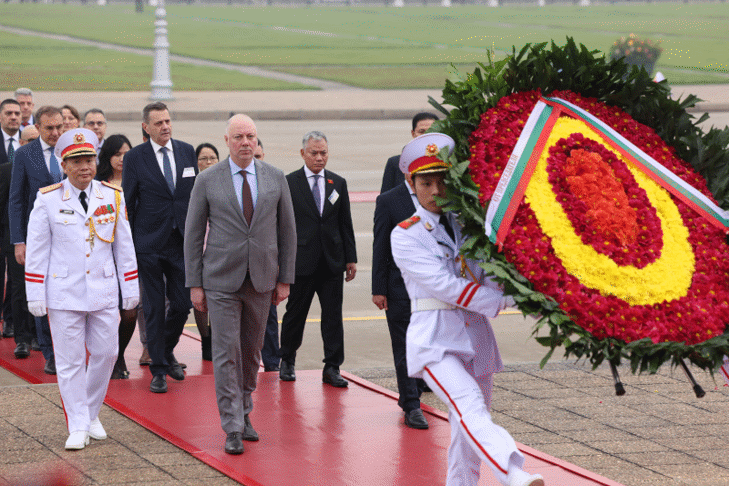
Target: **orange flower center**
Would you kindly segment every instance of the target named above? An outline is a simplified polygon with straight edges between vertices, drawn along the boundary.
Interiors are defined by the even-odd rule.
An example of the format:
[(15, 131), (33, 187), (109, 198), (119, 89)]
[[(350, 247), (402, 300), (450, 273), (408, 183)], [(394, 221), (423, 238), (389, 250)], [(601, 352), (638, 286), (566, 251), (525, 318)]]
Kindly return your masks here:
[(610, 166), (599, 154), (581, 149), (572, 150), (565, 166), (566, 179), (572, 193), (587, 205), (586, 219), (607, 239), (615, 239), (623, 246), (634, 242), (638, 232), (636, 211), (629, 206), (628, 197), (620, 181), (616, 179)]

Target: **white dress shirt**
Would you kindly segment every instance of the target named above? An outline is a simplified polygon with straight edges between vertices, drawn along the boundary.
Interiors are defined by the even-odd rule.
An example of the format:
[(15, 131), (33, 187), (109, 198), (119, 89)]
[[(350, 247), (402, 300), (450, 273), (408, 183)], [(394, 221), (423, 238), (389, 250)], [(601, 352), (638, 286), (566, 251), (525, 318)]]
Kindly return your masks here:
[[(7, 154), (9, 150), (9, 144), (13, 142), (13, 146), (15, 153), (20, 146), (19, 141), (20, 133), (19, 131), (14, 135), (12, 137), (5, 132), (4, 130), (0, 130), (3, 136), (4, 146), (6, 153)], [(9, 141), (12, 139), (12, 142)]]
[[(54, 148), (47, 144), (43, 139), (39, 137), (43, 151), (43, 154), (46, 166), (50, 174), (52, 174), (50, 163), (51, 155), (54, 149)], [(64, 173), (60, 163), (61, 161), (56, 158), (58, 162), (59, 170), (63, 176), (63, 172)]]
[[(172, 146), (171, 140), (169, 140), (165, 146), (167, 148), (167, 152), (170, 162), (172, 172), (173, 184), (176, 186), (177, 173), (175, 159)], [(150, 139), (151, 144), (161, 171), (164, 177), (164, 170), (163, 153), (159, 150), (163, 147)]]
[(403, 182), (408, 190), (416, 210), (420, 207), (420, 204), (416, 194), (415, 193), (409, 183), (406, 180)]
[(236, 196), (238, 200), (239, 206), (242, 210), (242, 198), (243, 174), (245, 174), (250, 188), (254, 211), (257, 203), (257, 182), (254, 158), (251, 162), (245, 169), (242, 169), (229, 158), (228, 159)]

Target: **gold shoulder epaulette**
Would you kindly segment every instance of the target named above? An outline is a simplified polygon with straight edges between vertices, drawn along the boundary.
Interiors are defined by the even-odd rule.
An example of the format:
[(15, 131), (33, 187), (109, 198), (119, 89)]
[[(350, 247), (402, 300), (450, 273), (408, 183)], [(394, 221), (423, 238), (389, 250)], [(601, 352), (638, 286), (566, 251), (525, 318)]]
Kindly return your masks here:
[(43, 195), (59, 188), (62, 187), (63, 183), (59, 182), (39, 189), (39, 190)]
[(408, 229), (416, 223), (421, 219), (419, 216), (415, 215), (399, 223), (398, 226), (399, 226), (404, 229)]
[(107, 181), (101, 181), (102, 184), (115, 190), (119, 191), (123, 191), (122, 187), (119, 186), (115, 184), (111, 183)]

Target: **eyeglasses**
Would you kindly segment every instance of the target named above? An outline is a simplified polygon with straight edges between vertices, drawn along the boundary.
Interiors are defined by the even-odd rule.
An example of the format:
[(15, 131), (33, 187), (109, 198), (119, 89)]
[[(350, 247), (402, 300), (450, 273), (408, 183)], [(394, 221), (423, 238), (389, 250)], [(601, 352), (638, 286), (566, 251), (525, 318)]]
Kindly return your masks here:
[(100, 121), (96, 122), (92, 121), (84, 124), (86, 125), (84, 126), (92, 126), (90, 127), (97, 126), (102, 126), (106, 124), (106, 122)]
[(218, 159), (218, 157), (199, 157), (198, 160), (200, 162), (210, 162), (217, 161)]

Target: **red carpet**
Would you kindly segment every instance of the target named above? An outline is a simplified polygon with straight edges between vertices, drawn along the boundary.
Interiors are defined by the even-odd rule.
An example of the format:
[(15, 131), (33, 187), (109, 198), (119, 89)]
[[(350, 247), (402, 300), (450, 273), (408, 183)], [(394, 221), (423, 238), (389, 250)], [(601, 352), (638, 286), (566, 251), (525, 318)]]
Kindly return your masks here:
[[(446, 455), (450, 431), (446, 416), (440, 411), (425, 407), (432, 428), (424, 432), (404, 427), (394, 393), (347, 373), (342, 373), (351, 381), (348, 389), (337, 389), (321, 384), (321, 371), (297, 371), (297, 382), (279, 382), (277, 373), (261, 373), (251, 419), (262, 440), (256, 443), (245, 442), (246, 452), (238, 457), (223, 453), (224, 435), (220, 425), (216, 404), (211, 364), (200, 360), (200, 342), (186, 333), (175, 353), (178, 360), (188, 364), (186, 379), (180, 383), (168, 378), (169, 393), (158, 395), (148, 392), (150, 374), (136, 364), (142, 349), (136, 335), (125, 355), (133, 379), (111, 381), (106, 403), (128, 417), (244, 485), (364, 485), (368, 486), (395, 485), (410, 486), (444, 484), (446, 472)], [(586, 486), (591, 485), (621, 486), (614, 482), (520, 444), (527, 458), (526, 469), (543, 475), (548, 485)], [(55, 378), (44, 374), (41, 354), (35, 351), (29, 359), (17, 360), (13, 357), (14, 341), (3, 338), (0, 342), (0, 365), (31, 383), (55, 382)], [(484, 466), (480, 485), (497, 485), (496, 481)]]

